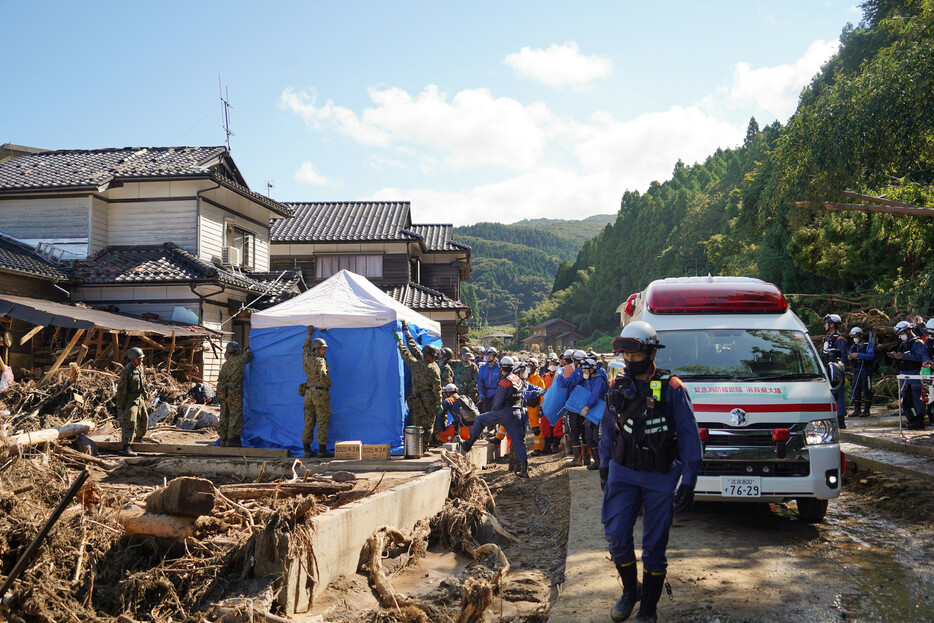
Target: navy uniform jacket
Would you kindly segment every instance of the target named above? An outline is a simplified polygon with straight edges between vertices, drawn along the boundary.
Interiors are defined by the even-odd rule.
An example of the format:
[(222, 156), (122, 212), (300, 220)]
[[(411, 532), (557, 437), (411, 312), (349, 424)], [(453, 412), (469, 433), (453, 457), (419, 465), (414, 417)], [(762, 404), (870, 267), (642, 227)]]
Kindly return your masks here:
[(927, 356), (925, 344), (916, 338), (912, 337), (906, 342), (900, 342), (895, 352), (903, 353), (903, 360), (895, 360), (896, 366), (901, 373), (908, 374), (917, 374), (922, 366), (922, 362), (927, 360)]
[[(687, 388), (677, 377), (671, 377), (662, 397), (668, 402), (677, 433), (677, 440), (680, 459), (676, 459), (668, 473), (650, 472), (637, 472), (620, 465), (620, 471), (625, 481), (644, 486), (648, 488), (671, 490), (672, 473), (682, 475), (682, 483), (695, 487), (703, 453), (693, 408)], [(601, 467), (608, 468), (611, 460), (613, 444), (616, 436), (616, 416), (607, 408), (604, 412), (601, 424), (600, 455)], [(632, 377), (633, 389), (638, 390), (652, 379), (643, 381)], [(630, 376), (625, 369), (620, 375)]]

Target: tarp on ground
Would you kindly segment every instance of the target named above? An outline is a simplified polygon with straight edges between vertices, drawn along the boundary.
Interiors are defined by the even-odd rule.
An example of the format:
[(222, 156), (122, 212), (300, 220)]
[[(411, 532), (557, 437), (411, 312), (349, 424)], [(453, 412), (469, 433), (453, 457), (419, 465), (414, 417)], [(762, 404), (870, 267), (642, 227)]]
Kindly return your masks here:
[[(324, 338), (328, 345), (326, 356), (332, 385), (330, 393), (331, 412), (328, 441), (329, 449), (338, 441), (359, 440), (366, 444), (389, 444), (394, 454), (401, 453), (407, 414), (406, 399), (408, 371), (397, 350), (394, 333), (401, 332), (401, 322), (405, 320), (418, 343), (440, 345), (440, 325), (397, 302), (363, 277), (347, 271), (342, 271), (297, 297), (251, 316), (250, 348), (255, 356), (247, 367), (244, 388), (244, 419), (242, 441), (246, 447), (287, 448), (296, 453), (301, 453), (304, 422), (304, 400), (298, 393), (298, 385), (306, 381), (302, 363), (302, 353), (308, 326), (315, 326), (313, 337)], [(316, 434), (313, 449), (318, 449)]]

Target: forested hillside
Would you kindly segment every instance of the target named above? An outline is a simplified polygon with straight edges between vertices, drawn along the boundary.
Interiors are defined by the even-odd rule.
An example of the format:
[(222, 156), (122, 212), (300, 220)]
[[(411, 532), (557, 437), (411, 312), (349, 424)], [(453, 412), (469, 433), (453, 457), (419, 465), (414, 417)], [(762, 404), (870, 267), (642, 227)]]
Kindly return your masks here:
[(454, 228), (454, 239), (472, 247), (472, 271), (470, 280), (463, 285), (462, 300), (474, 309), (473, 324), (513, 324), (517, 312), (524, 312), (540, 302), (550, 293), (558, 267), (573, 261), (584, 242), (594, 236), (614, 219), (615, 215), (597, 215), (581, 221), (545, 219), (526, 220), (510, 225), (484, 222), (469, 226)]
[(928, 1), (874, 0), (861, 5), (865, 15), (858, 26), (847, 25), (841, 34), (841, 48), (801, 94), (797, 110), (785, 127), (777, 123), (760, 129), (753, 118), (742, 146), (718, 150), (703, 162), (688, 166), (678, 162), (669, 181), (652, 183), (645, 193), (629, 190), (623, 195), (615, 222), (583, 246), (573, 264), (559, 268), (551, 297), (520, 317), (520, 335), (527, 335), (531, 326), (558, 315), (577, 325), (582, 335), (618, 331), (617, 306), (653, 279), (670, 276), (718, 274), (756, 276), (777, 284), (788, 294), (836, 295), (842, 300), (885, 306), (897, 313), (913, 308), (929, 316), (934, 306), (934, 222), (929, 217), (869, 213), (844, 205), (831, 212), (824, 204), (873, 204), (871, 200), (856, 199), (852, 193), (934, 209), (934, 32), (934, 4)]

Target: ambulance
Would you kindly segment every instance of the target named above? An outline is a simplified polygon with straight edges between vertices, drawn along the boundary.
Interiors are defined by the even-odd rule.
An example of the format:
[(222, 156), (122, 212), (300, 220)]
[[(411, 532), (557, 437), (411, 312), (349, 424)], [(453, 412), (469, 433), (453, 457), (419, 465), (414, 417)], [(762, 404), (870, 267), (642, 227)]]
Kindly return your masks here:
[[(696, 500), (774, 502), (795, 500), (802, 520), (819, 523), (826, 513), (828, 500), (839, 496), (845, 458), (841, 452), (834, 402), (826, 371), (802, 321), (791, 310), (777, 286), (754, 278), (710, 277), (656, 279), (641, 293), (633, 294), (619, 309), (624, 324), (641, 319), (654, 327), (664, 348), (657, 352), (656, 365), (679, 377), (689, 389), (705, 453), (695, 491)], [(621, 359), (609, 367), (620, 368)]]

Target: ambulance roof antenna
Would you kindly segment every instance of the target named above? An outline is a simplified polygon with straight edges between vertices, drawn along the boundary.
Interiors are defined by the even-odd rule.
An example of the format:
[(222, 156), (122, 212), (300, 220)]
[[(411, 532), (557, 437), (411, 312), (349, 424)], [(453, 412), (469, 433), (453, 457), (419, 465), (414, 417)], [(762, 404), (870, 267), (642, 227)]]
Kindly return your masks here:
[(231, 107), (229, 103), (229, 91), (225, 86), (222, 90), (221, 83), (221, 78), (219, 74), (218, 78), (219, 84), (219, 93), (221, 101), (223, 105), (223, 123), (222, 127), (225, 131), (226, 135), (226, 144), (228, 152), (230, 151), (230, 137), (236, 135), (230, 131), (230, 120), (229, 111)]

